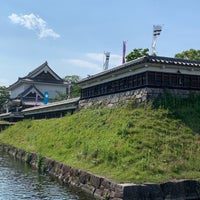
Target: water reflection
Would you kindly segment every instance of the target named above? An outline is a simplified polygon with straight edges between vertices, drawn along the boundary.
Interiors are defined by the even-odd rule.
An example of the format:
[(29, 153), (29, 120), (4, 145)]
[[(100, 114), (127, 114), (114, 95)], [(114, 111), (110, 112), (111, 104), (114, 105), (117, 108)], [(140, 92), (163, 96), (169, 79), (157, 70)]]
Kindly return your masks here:
[(46, 175), (39, 174), (36, 170), (30, 168), (30, 167), (19, 161), (9, 157), (7, 154), (0, 151), (0, 200), (17, 200), (30, 199), (37, 200), (41, 199), (44, 200), (94, 200), (94, 198), (80, 191), (67, 187), (59, 185), (57, 182), (50, 177)]

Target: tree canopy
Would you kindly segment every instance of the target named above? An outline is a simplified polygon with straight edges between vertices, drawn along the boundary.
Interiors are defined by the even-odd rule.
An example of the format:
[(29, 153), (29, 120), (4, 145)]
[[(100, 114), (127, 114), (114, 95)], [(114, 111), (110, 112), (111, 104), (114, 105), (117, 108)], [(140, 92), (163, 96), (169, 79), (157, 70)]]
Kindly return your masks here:
[(81, 78), (77, 75), (73, 75), (69, 76), (66, 76), (62, 79), (68, 83), (68, 85), (66, 93), (62, 93), (56, 92), (58, 93), (58, 97), (54, 99), (54, 101), (58, 101), (63, 100), (69, 98), (81, 97), (80, 96), (80, 91), (81, 87), (76, 84)]
[(67, 82), (68, 82), (69, 85), (67, 90), (67, 94), (68, 98), (72, 98), (79, 97), (80, 95), (80, 88), (76, 83), (81, 80), (80, 76), (76, 75), (72, 75), (70, 76), (65, 76), (64, 80)]
[(142, 49), (144, 48), (136, 48), (134, 49), (133, 50), (133, 51), (129, 53), (126, 57), (126, 62), (136, 59), (143, 56), (149, 55), (149, 49), (147, 48)]
[(8, 100), (10, 96), (8, 91), (7, 91), (6, 87), (2, 86), (0, 86), (0, 113), (3, 109), (3, 106), (7, 100)]
[(73, 75), (69, 76), (65, 76), (64, 79), (66, 82), (76, 83), (81, 79), (80, 76), (76, 75)]
[(191, 49), (184, 51), (180, 53), (175, 54), (175, 56), (173, 57), (178, 58), (192, 60), (200, 61), (200, 50), (196, 50), (191, 48)]

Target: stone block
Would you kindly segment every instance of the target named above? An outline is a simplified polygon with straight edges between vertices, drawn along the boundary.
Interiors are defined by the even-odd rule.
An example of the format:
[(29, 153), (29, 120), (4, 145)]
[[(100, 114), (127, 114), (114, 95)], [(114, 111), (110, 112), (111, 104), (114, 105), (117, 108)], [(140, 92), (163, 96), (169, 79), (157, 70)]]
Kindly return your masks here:
[(100, 186), (103, 180), (103, 178), (95, 175), (91, 175), (90, 178), (90, 184), (96, 188), (100, 188)]
[(91, 175), (86, 172), (82, 171), (80, 171), (80, 174), (79, 179), (80, 183), (84, 184), (88, 184), (90, 181)]

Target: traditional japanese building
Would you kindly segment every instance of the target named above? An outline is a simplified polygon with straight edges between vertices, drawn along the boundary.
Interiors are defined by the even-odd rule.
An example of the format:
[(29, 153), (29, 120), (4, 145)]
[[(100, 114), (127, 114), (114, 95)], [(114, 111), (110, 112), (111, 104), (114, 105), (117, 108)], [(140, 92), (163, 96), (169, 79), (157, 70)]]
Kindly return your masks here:
[(126, 63), (119, 66), (88, 77), (83, 79), (78, 83), (81, 87), (81, 96), (80, 105), (83, 106), (88, 103), (95, 102), (107, 101), (107, 104), (117, 102), (121, 100), (125, 100), (134, 98), (141, 102), (157, 96), (167, 90), (175, 95), (188, 96), (189, 93), (194, 92), (200, 92), (200, 62), (188, 60), (165, 57), (153, 56), (145, 56)]
[[(23, 78), (21, 78), (15, 83), (9, 87), (11, 94), (12, 102), (15, 106), (20, 103), (24, 107), (20, 112), (8, 112), (0, 115), (0, 119), (3, 119), (15, 121), (25, 118), (40, 118), (57, 117), (65, 115), (67, 113), (73, 113), (78, 109), (93, 104), (98, 104), (109, 105), (109, 106), (134, 99), (140, 102), (145, 102), (151, 99), (153, 99), (167, 91), (174, 95), (180, 95), (182, 98), (187, 97), (192, 93), (200, 93), (200, 62), (188, 60), (165, 57), (153, 56), (145, 56), (121, 65), (87, 77), (78, 82), (81, 87), (81, 94), (80, 98), (70, 99), (59, 102), (52, 103), (44, 105), (43, 101), (45, 92), (48, 92), (50, 98), (55, 98), (58, 92), (65, 92), (67, 84), (57, 75), (50, 69), (46, 62)], [(36, 101), (36, 97), (41, 100), (41, 105), (37, 107), (35, 105)]]
[(9, 111), (14, 109), (14, 110), (19, 107), (21, 109), (19, 110), (26, 108), (44, 104), (44, 101), (46, 97), (46, 103), (48, 102), (47, 101), (56, 98), (61, 92), (61, 94), (66, 93), (67, 83), (54, 72), (49, 66), (47, 62), (45, 62), (27, 75), (27, 76), (20, 78), (14, 83), (8, 87), (8, 91), (10, 92), (10, 100), (7, 105)]

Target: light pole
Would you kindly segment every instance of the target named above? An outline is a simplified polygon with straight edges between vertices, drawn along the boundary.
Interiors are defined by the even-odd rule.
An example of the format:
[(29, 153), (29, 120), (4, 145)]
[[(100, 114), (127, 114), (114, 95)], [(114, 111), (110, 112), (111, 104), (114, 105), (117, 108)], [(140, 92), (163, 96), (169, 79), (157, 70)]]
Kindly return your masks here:
[(162, 26), (160, 25), (154, 25), (153, 28), (153, 35), (152, 50), (152, 54), (156, 54), (156, 45), (158, 37), (160, 34), (162, 30)]

